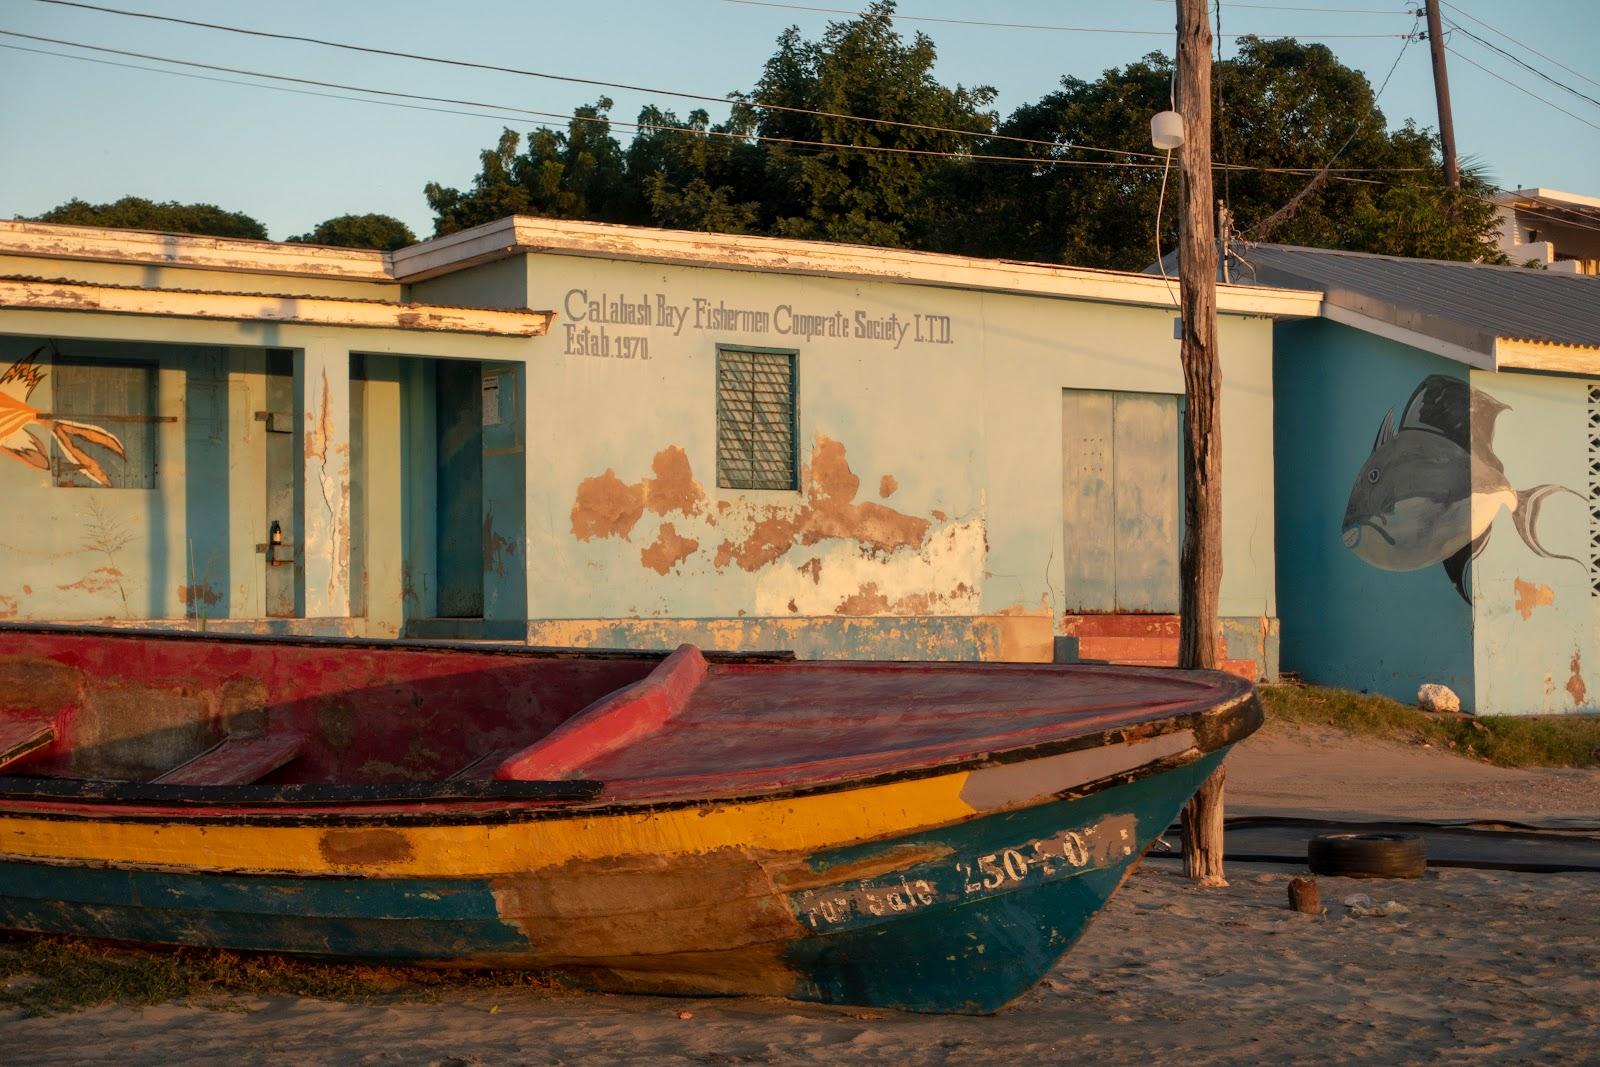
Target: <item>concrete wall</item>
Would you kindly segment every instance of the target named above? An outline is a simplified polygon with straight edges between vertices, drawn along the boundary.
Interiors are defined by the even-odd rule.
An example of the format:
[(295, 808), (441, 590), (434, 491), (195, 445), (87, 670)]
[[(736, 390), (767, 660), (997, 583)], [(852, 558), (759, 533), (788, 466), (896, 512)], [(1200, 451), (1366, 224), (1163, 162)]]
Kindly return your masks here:
[[(559, 312), (552, 334), (531, 344), (527, 372), (527, 599), (531, 638), (547, 643), (669, 644), (687, 637), (720, 646), (782, 643), (806, 654), (1049, 657), (1062, 610), (1062, 389), (1081, 388), (1180, 393), (1183, 388), (1171, 312), (1075, 301), (833, 279), (552, 256), (528, 256), (527, 301)], [(1270, 323), (1232, 316), (1224, 318), (1224, 614), (1245, 619), (1250, 633), (1266, 634), (1275, 615)], [(741, 491), (716, 487), (716, 345), (747, 345), (798, 351), (798, 437), (803, 468), (799, 491)], [(598, 321), (618, 299), (642, 309)], [(892, 341), (859, 336), (863, 328), (895, 332)]]
[[(1526, 374), (1472, 372), (1472, 385), (1505, 406), (1495, 420), (1491, 453), (1503, 467), (1503, 474), (1478, 456), (1473, 481), (1485, 491), (1503, 489), (1490, 505), (1495, 513), (1485, 546), (1473, 566), (1477, 703), (1480, 712), (1502, 714), (1567, 712), (1600, 708), (1600, 592), (1596, 588), (1600, 548), (1595, 509), (1599, 479), (1592, 467), (1600, 455), (1600, 400), (1600, 382)], [(1519, 532), (1515, 511), (1522, 511), (1532, 546)], [(1538, 493), (1529, 492), (1542, 485), (1561, 487)], [(1569, 560), (1539, 555), (1537, 549)]]
[[(1437, 559), (1406, 570), (1383, 569), (1346, 546), (1344, 525), (1353, 490), (1365, 485), (1363, 503), (1410, 496), (1399, 483), (1417, 480), (1407, 464), (1390, 464), (1367, 483), (1376, 434), (1391, 409), (1397, 424), (1414, 389), (1431, 374), (1467, 377), (1459, 364), (1338, 324), (1319, 320), (1281, 324), (1276, 328), (1276, 411), (1278, 584), (1282, 666), (1314, 682), (1382, 694), (1411, 703), (1421, 682), (1449, 684), (1469, 707), (1475, 698), (1472, 612)], [(1459, 512), (1436, 518), (1434, 534), (1453, 544), (1470, 542), (1468, 517)], [(1370, 527), (1359, 528), (1361, 552), (1376, 555), (1384, 536)], [(1389, 531), (1405, 548), (1409, 539), (1397, 531), (1401, 520), (1391, 515), (1373, 522), (1394, 522)], [(1386, 559), (1389, 564), (1415, 565), (1430, 554), (1419, 551), (1406, 559)], [(1464, 451), (1452, 469), (1464, 484), (1468, 469)]]
[[(244, 469), (261, 466), (262, 426), (239, 417), (261, 390), (260, 353), (241, 349), (64, 341), (49, 346), (40, 338), (0, 337), (0, 375), (12, 378), (0, 386), (8, 400), (34, 410), (21, 416), (0, 446), (0, 480), (7, 488), (6, 517), (0, 521), (0, 617), (63, 619), (199, 619), (260, 612), (262, 590), (257, 568), (241, 565), (265, 536), (257, 508), (231, 499), (227, 488)], [(57, 354), (71, 358), (135, 360), (155, 367), (158, 423), (154, 426), (156, 476), (153, 489), (59, 486), (54, 472), (27, 462), (73, 462), (52, 431), (64, 422), (56, 417)], [(102, 419), (89, 434), (74, 434), (67, 432), (90, 459), (105, 464), (115, 457), (98, 442), (105, 433), (119, 440), (146, 432), (146, 426)]]

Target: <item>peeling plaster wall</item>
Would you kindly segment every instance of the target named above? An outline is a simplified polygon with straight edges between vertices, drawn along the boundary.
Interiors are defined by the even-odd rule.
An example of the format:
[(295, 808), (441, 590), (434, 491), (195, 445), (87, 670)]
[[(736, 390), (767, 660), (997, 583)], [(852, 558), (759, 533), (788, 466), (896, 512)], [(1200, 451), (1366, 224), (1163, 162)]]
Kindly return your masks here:
[[(52, 470), (32, 467), (11, 453), (0, 453), (0, 482), (8, 502), (0, 522), (0, 618), (58, 620), (222, 618), (248, 609), (260, 596), (256, 584), (232, 576), (246, 533), (235, 526), (226, 485), (256, 444), (257, 427), (238, 428), (231, 415), (247, 401), (250, 372), (239, 354), (228, 349), (61, 340), (56, 347), (69, 356), (150, 362), (156, 369), (156, 414), (174, 420), (155, 424), (157, 478), (153, 489), (57, 487)], [(41, 377), (24, 402), (42, 417), (53, 414), (55, 367), (48, 353), (37, 362)], [(45, 343), (41, 338), (0, 336), (0, 376)], [(11, 447), (43, 440), (49, 456), (57, 449), (46, 420), (31, 422), (33, 438), (22, 425), (0, 442)], [(109, 432), (128, 432), (128, 423), (107, 422)], [(110, 456), (91, 444), (89, 456)]]
[(400, 283), (368, 281), (299, 275), (290, 276), (237, 273), (225, 270), (186, 268), (134, 263), (111, 263), (0, 254), (0, 275), (49, 278), (110, 285), (242, 293), (291, 293), (308, 296), (392, 300), (403, 300)]
[[(1541, 714), (1600, 710), (1600, 594), (1595, 589), (1595, 538), (1600, 532), (1592, 486), (1600, 482), (1589, 467), (1600, 455), (1590, 440), (1600, 429), (1590, 423), (1600, 404), (1590, 405), (1590, 387), (1600, 383), (1561, 377), (1473, 371), (1470, 383), (1508, 407), (1497, 417), (1492, 445), (1512, 488), (1525, 491), (1542, 484), (1565, 486), (1574, 492), (1554, 491), (1539, 504), (1533, 534), (1548, 553), (1576, 557), (1578, 561), (1539, 556), (1519, 536), (1511, 513), (1502, 509), (1494, 520), (1488, 542), (1472, 566), (1472, 583), (1478, 711), (1497, 714)], [(1493, 473), (1479, 470), (1474, 481), (1493, 479)]]
[[(1062, 583), (1061, 389), (1094, 388), (1181, 393), (1183, 386), (1170, 312), (898, 284), (534, 255), (525, 257), (528, 300), (559, 313), (550, 336), (530, 343), (527, 479), (528, 601), (533, 640), (655, 642), (716, 625), (756, 643), (778, 634), (809, 632), (820, 650), (859, 640), (858, 654), (878, 654), (921, 626), (925, 654), (955, 653), (926, 627), (956, 627), (971, 646), (987, 620), (1014, 619), (1011, 655), (1047, 659)], [(1225, 531), (1223, 613), (1257, 620), (1274, 617), (1271, 434), (1271, 326), (1267, 320), (1230, 316), (1223, 319)], [(797, 492), (719, 489), (716, 474), (716, 345), (796, 350), (801, 482)], [(907, 331), (895, 341), (782, 332), (802, 314), (855, 331), (858, 316)], [(627, 304), (605, 322), (595, 323), (590, 301)]]
[(1356, 556), (1342, 541), (1343, 518), (1354, 485), (1372, 451), (1375, 435), (1387, 412), (1393, 409), (1397, 423), (1415, 386), (1432, 373), (1465, 377), (1461, 365), (1339, 324), (1318, 320), (1282, 324), (1276, 329), (1276, 498), (1279, 553), (1278, 587), (1282, 667), (1313, 682), (1381, 694), (1411, 704), (1421, 683), (1442, 683), (1454, 689), (1470, 711), (1475, 697), (1472, 613), (1438, 564), (1411, 571), (1382, 570)]

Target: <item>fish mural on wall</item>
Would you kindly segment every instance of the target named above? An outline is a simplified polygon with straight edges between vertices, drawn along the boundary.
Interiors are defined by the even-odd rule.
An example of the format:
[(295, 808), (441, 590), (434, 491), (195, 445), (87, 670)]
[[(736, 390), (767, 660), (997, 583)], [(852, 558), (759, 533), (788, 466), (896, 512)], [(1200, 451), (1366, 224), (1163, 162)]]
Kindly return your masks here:
[(1510, 512), (1520, 538), (1537, 556), (1583, 563), (1574, 557), (1549, 551), (1538, 541), (1537, 524), (1542, 504), (1557, 493), (1579, 494), (1564, 485), (1544, 484), (1520, 490), (1512, 485), (1492, 447), (1496, 419), (1510, 407), (1459, 378), (1432, 374), (1418, 385), (1405, 406), (1397, 428), (1391, 408), (1380, 427), (1371, 452), (1356, 478), (1343, 520), (1343, 542), (1362, 560), (1385, 570), (1410, 571), (1441, 563), (1461, 597), (1471, 603), (1466, 584), (1467, 565), (1485, 549), (1494, 520), (1503, 509)]
[(83, 442), (102, 446), (121, 458), (126, 458), (125, 448), (119, 438), (102, 427), (55, 417), (48, 417), (26, 402), (47, 374), (37, 363), (47, 346), (35, 350), (23, 359), (11, 365), (0, 378), (0, 451), (34, 468), (48, 471), (50, 463), (46, 441), (39, 434), (46, 433), (52, 437), (85, 477), (101, 487), (110, 487), (112, 482), (103, 467), (84, 449)]

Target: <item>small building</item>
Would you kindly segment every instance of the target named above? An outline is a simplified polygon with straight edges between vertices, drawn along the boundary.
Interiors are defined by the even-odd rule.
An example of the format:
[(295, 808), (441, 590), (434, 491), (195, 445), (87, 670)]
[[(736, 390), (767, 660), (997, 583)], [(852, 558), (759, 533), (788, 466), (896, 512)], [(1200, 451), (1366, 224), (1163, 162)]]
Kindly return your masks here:
[[(221, 630), (505, 639), (552, 645), (783, 647), (811, 657), (1050, 659), (1064, 643), (1086, 658), (1160, 662), (1175, 654), (1183, 396), (1171, 286), (1156, 277), (869, 248), (515, 218), (386, 253), (0, 221), (0, 471), (11, 507), (0, 523), (0, 617), (56, 621), (111, 620)], [(1239, 673), (1271, 677), (1277, 670), (1272, 384), (1274, 323), (1319, 314), (1320, 295), (1258, 287), (1219, 287), (1224, 368), (1224, 656)]]
[(1495, 199), (1498, 218), (1498, 246), (1512, 264), (1522, 266), (1534, 265), (1555, 271), (1600, 276), (1600, 198), (1545, 188), (1528, 188), (1501, 193)]
[(1420, 260), (1273, 245), (1252, 245), (1244, 255), (1259, 282), (1314, 291), (1323, 297), (1322, 316), (1276, 327), (1275, 435), (1282, 664), (1312, 681), (1412, 700), (1423, 682), (1450, 685), (1468, 710), (1500, 714), (1569, 712), (1600, 707), (1600, 278), (1523, 268)]

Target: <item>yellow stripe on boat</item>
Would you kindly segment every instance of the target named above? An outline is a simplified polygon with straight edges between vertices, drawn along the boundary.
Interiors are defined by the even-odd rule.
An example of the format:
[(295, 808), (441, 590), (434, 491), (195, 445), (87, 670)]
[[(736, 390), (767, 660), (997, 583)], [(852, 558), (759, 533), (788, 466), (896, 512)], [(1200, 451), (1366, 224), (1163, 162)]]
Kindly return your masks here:
[(821, 794), (647, 812), (547, 817), (529, 821), (479, 825), (289, 826), (221, 824), (175, 817), (170, 822), (0, 816), (0, 858), (202, 870), (308, 874), (471, 876), (528, 872), (572, 862), (624, 857), (697, 855), (725, 848), (802, 852), (943, 825), (973, 816), (978, 811), (962, 797), (968, 771)]

